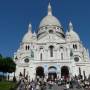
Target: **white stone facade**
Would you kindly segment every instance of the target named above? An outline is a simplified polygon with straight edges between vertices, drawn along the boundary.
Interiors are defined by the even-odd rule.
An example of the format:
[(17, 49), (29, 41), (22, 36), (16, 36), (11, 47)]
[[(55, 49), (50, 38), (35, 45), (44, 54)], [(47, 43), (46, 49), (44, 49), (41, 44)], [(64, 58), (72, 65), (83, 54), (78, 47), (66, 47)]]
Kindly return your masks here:
[[(37, 72), (37, 67), (42, 67), (44, 72), (44, 76), (48, 78), (49, 77), (52, 73), (56, 73), (56, 75), (60, 77), (67, 74), (68, 74), (69, 77), (73, 76), (78, 75), (81, 70), (81, 74), (83, 75), (84, 70), (87, 77), (90, 73), (90, 62), (89, 53), (87, 49), (83, 46), (78, 35), (74, 30), (72, 23), (70, 22), (68, 26), (68, 31), (65, 33), (64, 34), (63, 28), (59, 21), (56, 17), (52, 15), (52, 11), (51, 6), (49, 3), (48, 10), (48, 14), (44, 17), (40, 23), (39, 27), (38, 28), (38, 32), (36, 33), (32, 33), (32, 27), (30, 23), (29, 25), (28, 32), (25, 34), (23, 38), (21, 44), (20, 42), (20, 46), (17, 51), (17, 52), (14, 53), (14, 60), (16, 64), (16, 71), (15, 76), (16, 74), (17, 79), (19, 79), (19, 74), (26, 75), (24, 76), (28, 75), (29, 78), (33, 78), (33, 80), (36, 76), (37, 75), (37, 76), (40, 74), (37, 74), (38, 70)], [(66, 70), (66, 74), (64, 73), (63, 73), (62, 67), (64, 67), (65, 67), (69, 70), (67, 71), (65, 68), (64, 68), (64, 72)], [(49, 74), (50, 72), (51, 74)]]

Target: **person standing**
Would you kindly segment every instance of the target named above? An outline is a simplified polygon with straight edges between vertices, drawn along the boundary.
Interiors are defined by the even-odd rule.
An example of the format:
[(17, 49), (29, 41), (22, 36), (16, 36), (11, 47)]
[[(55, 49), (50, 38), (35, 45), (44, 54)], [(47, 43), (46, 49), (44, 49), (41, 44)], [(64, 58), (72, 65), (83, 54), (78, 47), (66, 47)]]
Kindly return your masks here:
[(66, 90), (69, 90), (69, 82), (67, 82), (66, 85)]

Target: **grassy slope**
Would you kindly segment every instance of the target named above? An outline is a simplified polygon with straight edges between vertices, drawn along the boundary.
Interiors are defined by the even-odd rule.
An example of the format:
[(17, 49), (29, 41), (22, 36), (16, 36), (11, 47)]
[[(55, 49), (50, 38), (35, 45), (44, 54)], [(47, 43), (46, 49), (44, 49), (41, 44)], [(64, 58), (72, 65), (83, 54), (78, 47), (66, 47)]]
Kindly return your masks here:
[(6, 81), (1, 81), (0, 84), (0, 90), (10, 90), (10, 88), (15, 86), (15, 83)]

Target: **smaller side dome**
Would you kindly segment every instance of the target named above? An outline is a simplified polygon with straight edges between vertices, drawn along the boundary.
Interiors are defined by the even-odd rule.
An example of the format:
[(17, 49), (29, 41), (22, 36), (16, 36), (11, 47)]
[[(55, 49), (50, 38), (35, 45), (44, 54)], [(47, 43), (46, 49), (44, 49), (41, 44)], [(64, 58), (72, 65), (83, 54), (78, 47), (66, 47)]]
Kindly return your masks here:
[(69, 25), (69, 29), (68, 27), (69, 31), (66, 32), (66, 38), (69, 37), (69, 40), (72, 41), (80, 41), (79, 35), (74, 31), (72, 23), (70, 21)]
[(31, 42), (32, 40), (32, 26), (33, 25), (29, 24), (28, 31), (24, 36), (22, 40), (22, 42)]
[(79, 35), (75, 32), (74, 31), (70, 31), (69, 34), (72, 41), (80, 41)]

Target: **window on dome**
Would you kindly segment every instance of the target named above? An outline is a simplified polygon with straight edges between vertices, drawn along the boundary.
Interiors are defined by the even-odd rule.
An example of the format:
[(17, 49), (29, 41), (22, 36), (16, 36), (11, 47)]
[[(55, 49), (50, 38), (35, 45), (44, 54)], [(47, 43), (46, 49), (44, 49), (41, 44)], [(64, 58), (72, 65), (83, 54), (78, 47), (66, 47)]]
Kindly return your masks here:
[(53, 31), (54, 30), (49, 30), (49, 34), (50, 32), (52, 35)]
[(54, 46), (49, 46), (50, 50), (50, 57), (53, 57), (53, 50)]
[(59, 30), (59, 27), (56, 28)]
[(60, 48), (61, 49), (63, 49), (62, 45)]

